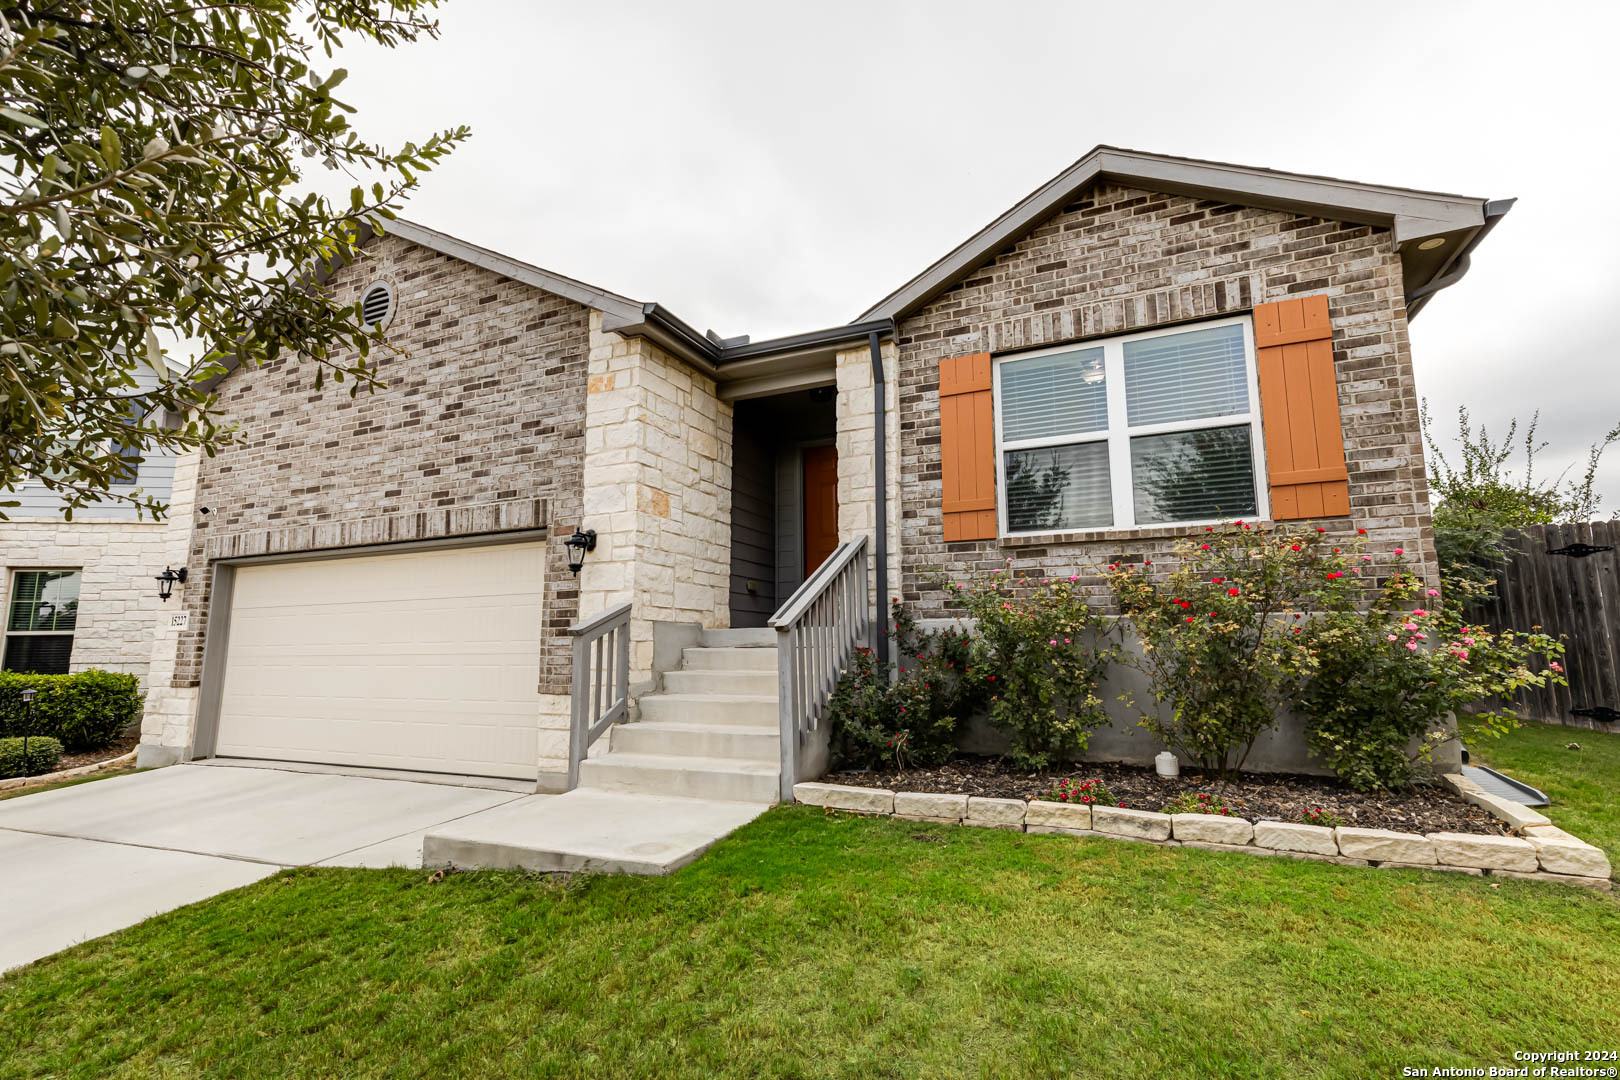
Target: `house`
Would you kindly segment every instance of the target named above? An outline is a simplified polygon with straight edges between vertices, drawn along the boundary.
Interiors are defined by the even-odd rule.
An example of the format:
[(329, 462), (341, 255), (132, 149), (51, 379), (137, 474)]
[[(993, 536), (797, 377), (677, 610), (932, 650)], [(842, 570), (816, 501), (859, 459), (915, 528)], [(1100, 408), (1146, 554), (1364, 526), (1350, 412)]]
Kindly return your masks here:
[[(156, 521), (138, 511), (136, 501), (108, 499), (76, 510), (71, 521), (63, 520), (60, 496), (36, 481), (4, 494), (6, 520), (0, 521), (0, 567), (4, 572), (6, 612), (3, 668), (7, 671), (60, 674), (95, 668), (135, 674), (146, 681), (155, 626), (165, 612), (153, 578), (167, 567), (183, 565), (190, 524)], [(168, 502), (175, 484), (177, 468), (194, 468), (194, 462), (178, 465), (174, 455), (158, 451), (141, 456), (130, 449), (128, 470), (113, 494)], [(150, 387), (159, 379), (155, 371), (137, 368), (136, 383)]]
[[(213, 756), (499, 777), (545, 790), (647, 791), (767, 802), (818, 767), (826, 738), (818, 714), (841, 660), (893, 595), (945, 615), (933, 574), (1002, 565), (1053, 570), (1154, 555), (1212, 518), (1309, 521), (1436, 569), (1407, 321), (1465, 274), (1471, 253), (1511, 204), (1099, 147), (847, 325), (763, 342), (696, 331), (670, 312), (401, 221), (330, 279), (405, 351), (382, 365), (386, 389), (352, 399), (287, 362), (219, 377), (217, 392), (244, 432), (240, 444), (200, 465), (175, 507), (193, 523), (182, 595), (190, 625), (159, 637), (141, 752), (144, 765)], [(592, 750), (598, 732), (637, 715)]]

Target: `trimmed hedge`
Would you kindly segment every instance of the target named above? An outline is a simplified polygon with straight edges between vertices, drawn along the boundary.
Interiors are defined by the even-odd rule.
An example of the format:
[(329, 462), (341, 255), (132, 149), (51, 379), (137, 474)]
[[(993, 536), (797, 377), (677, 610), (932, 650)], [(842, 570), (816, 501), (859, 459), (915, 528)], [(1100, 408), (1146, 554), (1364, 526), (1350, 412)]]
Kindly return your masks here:
[(63, 753), (63, 744), (55, 738), (35, 736), (27, 739), (27, 755), (24, 761), (24, 739), (18, 737), (0, 738), (0, 779), (44, 774), (54, 770)]
[(136, 675), (92, 669), (68, 675), (47, 675), (0, 672), (0, 738), (23, 735), (27, 726), (26, 709), (19, 695), (24, 688), (36, 688), (31, 735), (57, 738), (69, 752), (102, 749), (140, 719), (144, 699)]

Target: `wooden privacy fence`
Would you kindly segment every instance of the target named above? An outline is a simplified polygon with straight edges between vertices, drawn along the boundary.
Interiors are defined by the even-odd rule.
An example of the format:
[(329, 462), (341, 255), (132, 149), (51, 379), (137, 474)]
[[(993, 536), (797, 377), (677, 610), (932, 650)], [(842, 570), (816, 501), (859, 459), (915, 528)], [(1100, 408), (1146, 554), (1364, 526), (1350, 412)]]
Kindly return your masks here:
[(1515, 700), (1528, 719), (1600, 730), (1620, 730), (1620, 549), (1620, 520), (1592, 523), (1534, 526), (1508, 533), (1507, 543), (1515, 552), (1499, 574), (1495, 600), (1483, 607), (1480, 619), (1493, 627), (1526, 630), (1539, 624), (1547, 633), (1564, 638), (1567, 652), (1563, 661), (1569, 685), (1522, 691)]

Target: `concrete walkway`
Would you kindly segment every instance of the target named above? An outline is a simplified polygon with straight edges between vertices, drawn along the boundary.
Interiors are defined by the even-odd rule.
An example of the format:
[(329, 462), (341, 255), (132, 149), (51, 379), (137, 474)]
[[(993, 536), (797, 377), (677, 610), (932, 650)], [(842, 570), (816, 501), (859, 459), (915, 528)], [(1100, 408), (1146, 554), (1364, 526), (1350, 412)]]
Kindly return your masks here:
[(358, 776), (211, 765), (181, 765), (0, 801), (0, 907), (6, 921), (0, 936), (0, 972), (161, 913), (249, 883), (287, 867), (306, 865), (367, 867), (420, 866), (424, 832), (522, 798), (533, 804), (544, 797), (509, 791)]

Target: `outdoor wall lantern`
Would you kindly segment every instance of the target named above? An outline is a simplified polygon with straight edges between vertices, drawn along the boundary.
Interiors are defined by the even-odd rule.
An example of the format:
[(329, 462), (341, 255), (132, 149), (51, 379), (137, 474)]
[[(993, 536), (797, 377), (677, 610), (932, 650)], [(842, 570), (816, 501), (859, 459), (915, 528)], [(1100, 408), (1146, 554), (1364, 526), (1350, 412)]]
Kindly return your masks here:
[(568, 567), (572, 574), (577, 576), (584, 565), (586, 552), (594, 551), (597, 540), (596, 530), (577, 530), (565, 542), (569, 552), (568, 559)]
[(161, 600), (166, 601), (172, 594), (173, 587), (176, 582), (183, 584), (187, 581), (188, 573), (187, 568), (183, 567), (177, 571), (167, 567), (163, 573), (155, 577), (159, 585), (159, 595)]

